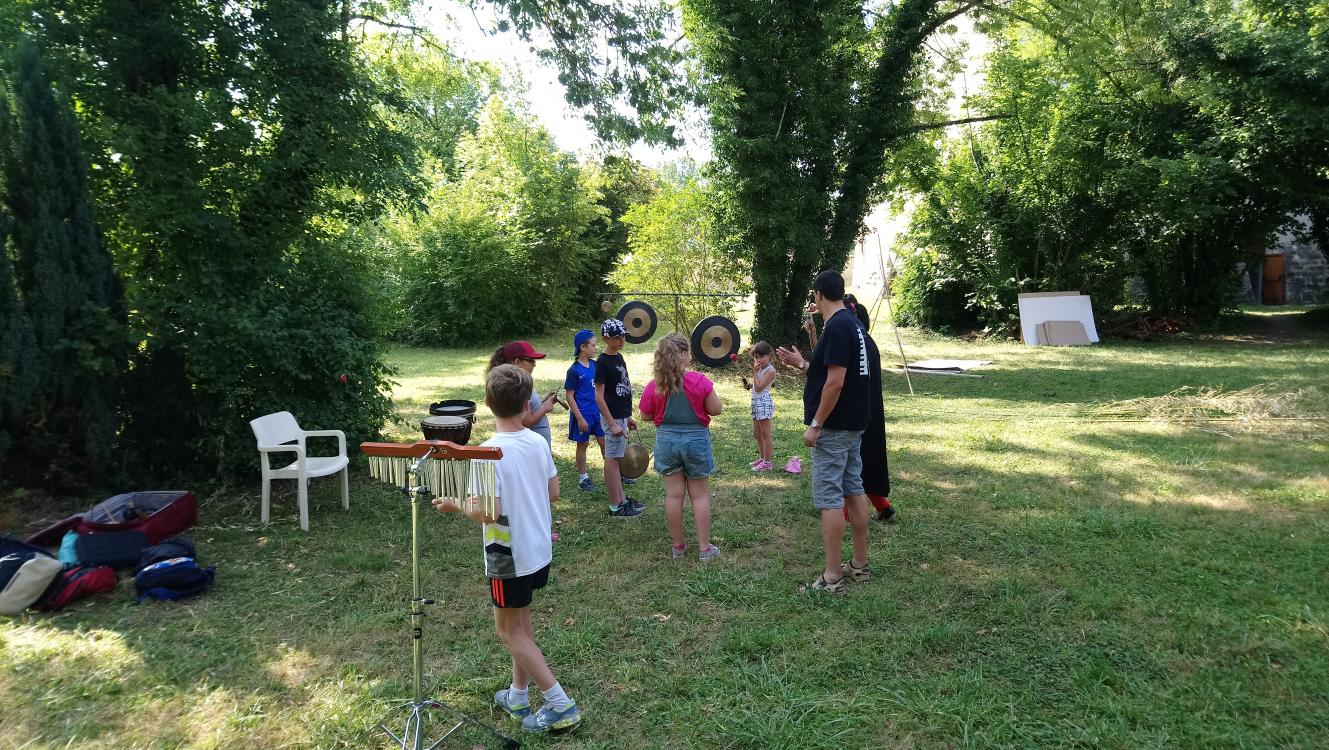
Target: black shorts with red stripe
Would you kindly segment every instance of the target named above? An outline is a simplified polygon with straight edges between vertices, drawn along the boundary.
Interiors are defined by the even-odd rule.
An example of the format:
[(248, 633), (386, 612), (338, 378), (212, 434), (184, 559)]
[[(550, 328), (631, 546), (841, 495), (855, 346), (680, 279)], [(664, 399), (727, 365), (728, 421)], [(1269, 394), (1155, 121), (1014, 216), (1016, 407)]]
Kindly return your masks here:
[(492, 604), (497, 608), (521, 608), (531, 606), (534, 591), (545, 587), (548, 582), (550, 566), (546, 566), (531, 574), (508, 579), (488, 579)]

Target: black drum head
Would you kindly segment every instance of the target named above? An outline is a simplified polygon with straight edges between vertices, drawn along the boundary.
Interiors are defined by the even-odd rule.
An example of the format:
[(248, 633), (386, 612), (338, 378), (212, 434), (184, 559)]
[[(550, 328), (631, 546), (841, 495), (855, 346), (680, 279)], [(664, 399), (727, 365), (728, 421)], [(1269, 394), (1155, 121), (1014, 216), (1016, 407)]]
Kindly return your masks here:
[(732, 355), (738, 354), (741, 344), (741, 338), (736, 324), (731, 320), (723, 316), (711, 316), (702, 320), (693, 330), (690, 341), (694, 360), (710, 367), (720, 367), (730, 364)]
[(625, 339), (627, 343), (640, 344), (650, 340), (656, 330), (658, 322), (656, 313), (652, 306), (640, 300), (634, 300), (626, 303), (619, 308), (615, 317), (624, 323), (626, 330)]

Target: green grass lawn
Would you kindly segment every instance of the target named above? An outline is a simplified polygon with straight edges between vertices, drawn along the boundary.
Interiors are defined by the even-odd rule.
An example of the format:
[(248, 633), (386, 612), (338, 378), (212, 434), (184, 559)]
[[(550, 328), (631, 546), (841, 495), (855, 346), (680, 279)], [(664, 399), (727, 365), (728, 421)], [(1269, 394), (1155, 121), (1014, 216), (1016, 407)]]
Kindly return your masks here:
[[(574, 735), (535, 739), (530, 745), (575, 748), (1325, 747), (1329, 742), (1329, 446), (1300, 432), (1232, 432), (1234, 437), (1124, 416), (1111, 402), (1166, 394), (1182, 386), (1329, 390), (1329, 339), (1277, 316), (1250, 316), (1218, 333), (1146, 344), (1114, 341), (1090, 348), (1039, 348), (902, 333), (909, 357), (992, 358), (981, 379), (917, 375), (911, 398), (900, 375), (885, 375), (897, 525), (872, 527), (873, 580), (837, 599), (796, 593), (820, 568), (821, 549), (806, 476), (751, 475), (746, 464), (755, 457), (746, 394), (732, 375), (716, 376), (727, 411), (712, 424), (721, 476), (713, 481), (714, 534), (725, 555), (712, 563), (670, 561), (658, 477), (649, 473), (632, 493), (649, 505), (638, 519), (609, 519), (604, 496), (578, 493), (563, 413), (552, 418), (563, 485), (552, 584), (535, 599), (536, 634), (561, 682), (580, 703), (586, 719)], [(275, 495), (273, 524), (258, 525), (258, 480), (206, 496), (193, 540), (219, 571), (216, 589), (194, 602), (132, 606), (132, 584), (53, 614), (0, 622), (0, 746), (23, 748), (180, 748), (383, 747), (372, 726), (410, 687), (406, 608), (410, 580), (406, 503), (356, 468), (350, 513), (342, 512), (333, 482), (314, 484), (310, 534), (298, 531), (292, 491)], [(429, 512), (424, 522), (426, 593), (437, 599), (426, 624), (426, 668), (436, 696), (495, 722), (486, 703), (507, 680), (508, 658), (493, 634), (476, 528), (464, 519)], [(429, 400), (479, 396), (485, 349), (401, 349), (391, 352), (400, 372), (398, 440), (413, 440)], [(799, 381), (783, 374), (775, 386), (777, 459), (800, 453)], [(560, 387), (571, 349), (569, 333), (535, 342), (552, 355), (535, 370), (540, 390)], [(21, 499), (0, 508), (0, 528), (27, 532), (57, 514), (24, 512)], [(628, 349), (637, 391), (649, 378), (649, 347)], [(899, 357), (888, 328), (877, 329), (886, 364)], [(477, 441), (493, 431), (485, 417)]]

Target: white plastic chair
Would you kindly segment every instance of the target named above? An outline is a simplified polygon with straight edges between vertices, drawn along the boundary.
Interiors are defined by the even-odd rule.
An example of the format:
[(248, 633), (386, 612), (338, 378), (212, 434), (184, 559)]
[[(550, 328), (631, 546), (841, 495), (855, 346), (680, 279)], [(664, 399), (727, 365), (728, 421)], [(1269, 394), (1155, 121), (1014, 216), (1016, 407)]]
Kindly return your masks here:
[[(345, 433), (339, 430), (303, 431), (291, 413), (284, 411), (251, 420), (250, 425), (256, 439), (262, 462), (262, 491), (261, 522), (266, 525), (269, 520), (271, 481), (275, 479), (293, 479), (297, 480), (298, 504), (301, 530), (309, 531), (307, 486), (309, 477), (321, 477), (342, 472), (342, 497), (344, 509), (349, 510), (348, 460)], [(337, 456), (313, 457), (306, 455), (306, 439), (311, 437), (336, 437), (338, 441)], [(279, 452), (296, 453), (295, 461), (281, 468), (271, 468), (269, 454)]]

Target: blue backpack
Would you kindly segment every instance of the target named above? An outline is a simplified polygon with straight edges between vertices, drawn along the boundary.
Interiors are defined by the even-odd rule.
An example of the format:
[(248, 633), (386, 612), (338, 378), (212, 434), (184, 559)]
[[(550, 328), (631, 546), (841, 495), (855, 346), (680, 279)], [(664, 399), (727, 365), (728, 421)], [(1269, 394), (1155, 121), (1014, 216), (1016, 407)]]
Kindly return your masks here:
[(200, 567), (192, 557), (176, 557), (147, 565), (135, 575), (135, 587), (139, 595), (135, 603), (140, 603), (148, 598), (160, 600), (179, 600), (203, 593), (213, 584), (215, 576), (215, 566)]

